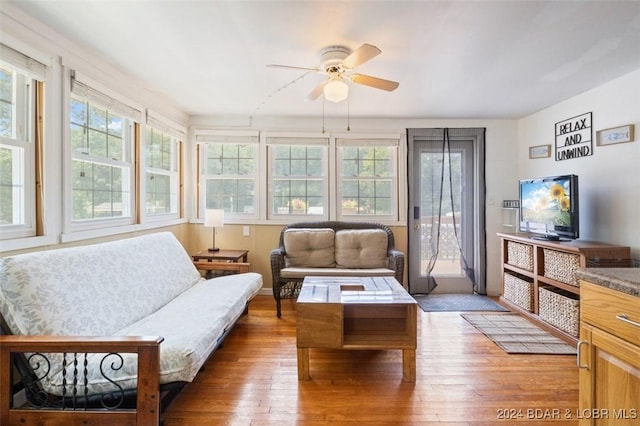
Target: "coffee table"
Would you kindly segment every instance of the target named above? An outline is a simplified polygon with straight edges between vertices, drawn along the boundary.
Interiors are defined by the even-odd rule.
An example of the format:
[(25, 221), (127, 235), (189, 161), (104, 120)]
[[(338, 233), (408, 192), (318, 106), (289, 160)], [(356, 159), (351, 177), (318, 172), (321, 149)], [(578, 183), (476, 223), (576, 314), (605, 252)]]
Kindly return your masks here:
[(297, 355), (299, 380), (309, 380), (309, 348), (356, 349), (369, 349), (376, 350), (399, 349), (403, 352), (403, 360), (402, 373), (404, 382), (415, 382), (416, 374), (417, 322), (417, 303), (393, 277), (322, 277), (310, 276), (305, 278), (297, 300)]

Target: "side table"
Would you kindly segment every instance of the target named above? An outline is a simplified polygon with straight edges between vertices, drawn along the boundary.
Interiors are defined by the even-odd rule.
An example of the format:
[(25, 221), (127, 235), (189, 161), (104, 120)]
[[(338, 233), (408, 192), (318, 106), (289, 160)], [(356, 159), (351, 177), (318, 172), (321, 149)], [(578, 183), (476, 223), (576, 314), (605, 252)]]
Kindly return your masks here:
[(248, 250), (231, 250), (223, 249), (213, 252), (205, 249), (191, 255), (193, 262), (197, 269), (206, 271), (205, 278), (211, 278), (217, 275), (225, 275), (249, 272), (248, 254)]

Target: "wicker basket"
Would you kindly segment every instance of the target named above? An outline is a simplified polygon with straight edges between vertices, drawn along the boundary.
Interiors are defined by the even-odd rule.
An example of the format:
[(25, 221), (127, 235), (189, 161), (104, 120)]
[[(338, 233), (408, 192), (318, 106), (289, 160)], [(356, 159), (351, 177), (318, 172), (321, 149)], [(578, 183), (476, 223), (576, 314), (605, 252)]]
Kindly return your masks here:
[(539, 318), (572, 335), (577, 337), (579, 334), (579, 300), (577, 295), (551, 286), (541, 286), (539, 289)]
[(507, 241), (507, 263), (511, 265), (515, 266), (528, 271), (533, 271), (533, 246), (531, 245), (518, 243), (510, 241)]
[(513, 274), (505, 272), (504, 275), (504, 282), (503, 297), (513, 303), (531, 312), (533, 311), (534, 288), (533, 283), (523, 278)]
[(573, 286), (579, 286), (579, 282), (575, 275), (576, 270), (580, 267), (580, 256), (575, 254), (566, 253), (548, 249), (543, 249), (544, 265), (544, 276)]

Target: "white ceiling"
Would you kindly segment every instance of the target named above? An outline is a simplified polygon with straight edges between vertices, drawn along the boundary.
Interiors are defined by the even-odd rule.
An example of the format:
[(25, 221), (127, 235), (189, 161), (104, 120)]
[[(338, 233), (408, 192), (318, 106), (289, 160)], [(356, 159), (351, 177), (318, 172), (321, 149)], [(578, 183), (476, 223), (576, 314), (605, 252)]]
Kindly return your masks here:
[[(19, 0), (13, 4), (72, 41), (100, 55), (129, 74), (143, 81), (147, 89), (172, 99), (177, 107), (191, 115), (264, 115), (321, 116), (323, 99), (308, 102), (303, 99), (325, 76), (314, 72), (301, 78), (303, 71), (265, 67), (272, 63), (309, 67), (319, 66), (318, 52), (325, 46), (339, 44), (355, 49), (365, 42), (378, 46), (383, 53), (357, 68), (358, 72), (401, 82), (398, 90), (388, 92), (351, 84), (349, 109), (352, 117), (497, 118), (520, 118), (640, 68), (640, 1), (341, 1), (149, 1), (141, 0), (107, 1)], [(347, 104), (324, 103), (326, 115), (345, 115)]]

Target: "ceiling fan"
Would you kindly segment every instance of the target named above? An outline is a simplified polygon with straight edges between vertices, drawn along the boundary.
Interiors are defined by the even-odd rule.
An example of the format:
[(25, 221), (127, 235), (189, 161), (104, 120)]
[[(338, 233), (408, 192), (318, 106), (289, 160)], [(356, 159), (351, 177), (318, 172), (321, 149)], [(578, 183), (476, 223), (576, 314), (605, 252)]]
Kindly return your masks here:
[(316, 68), (311, 68), (274, 64), (266, 65), (272, 67), (313, 71), (328, 75), (328, 78), (315, 87), (305, 100), (316, 100), (322, 93), (328, 101), (339, 102), (347, 98), (348, 94), (348, 86), (344, 80), (348, 80), (354, 83), (392, 92), (399, 86), (398, 82), (353, 72), (353, 69), (380, 54), (381, 50), (376, 46), (369, 44), (364, 44), (354, 51), (347, 47), (336, 45), (326, 47), (320, 51), (320, 66)]

